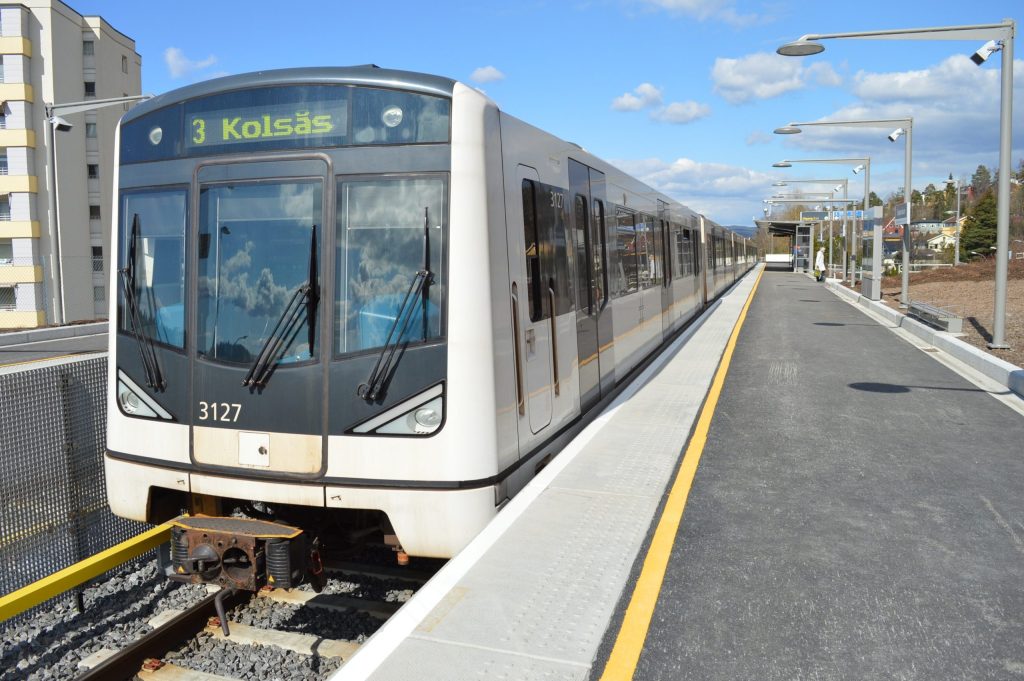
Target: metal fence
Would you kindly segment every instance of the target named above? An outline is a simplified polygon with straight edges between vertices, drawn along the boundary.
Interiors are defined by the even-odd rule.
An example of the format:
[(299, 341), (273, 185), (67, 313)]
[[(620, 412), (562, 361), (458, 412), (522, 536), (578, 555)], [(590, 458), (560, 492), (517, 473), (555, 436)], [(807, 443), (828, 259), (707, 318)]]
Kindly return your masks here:
[(144, 524), (118, 518), (111, 513), (106, 500), (103, 464), (106, 415), (106, 357), (68, 361), (38, 368), (0, 373), (0, 536), (0, 594), (6, 594), (135, 535), (147, 528)]

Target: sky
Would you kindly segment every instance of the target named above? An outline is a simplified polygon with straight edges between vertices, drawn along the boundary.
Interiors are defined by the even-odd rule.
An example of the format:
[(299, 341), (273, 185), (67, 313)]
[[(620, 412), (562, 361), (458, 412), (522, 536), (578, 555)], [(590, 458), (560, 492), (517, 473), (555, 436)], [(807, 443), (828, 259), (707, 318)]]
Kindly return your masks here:
[[(784, 159), (871, 157), (871, 189), (883, 198), (903, 186), (904, 141), (888, 142), (889, 130), (833, 127), (813, 128), (797, 135), (775, 135), (772, 130), (791, 122), (913, 117), (913, 188), (921, 190), (952, 175), (968, 182), (979, 164), (998, 167), (1001, 53), (996, 53), (979, 68), (969, 58), (983, 41), (827, 40), (823, 54), (799, 58), (778, 56), (777, 46), (806, 34), (994, 23), (1024, 19), (1022, 0), (989, 0), (975, 4), (945, 0), (837, 3), (810, 0), (478, 0), (471, 2), (448, 0), (330, 0), (318, 3), (216, 0), (67, 0), (80, 14), (98, 14), (135, 41), (142, 60), (143, 92), (155, 94), (223, 75), (286, 67), (368, 64), (451, 77), (481, 89), (505, 112), (581, 146), (721, 224), (751, 225), (780, 179), (849, 178), (850, 196), (862, 197), (863, 180), (846, 165), (799, 164), (782, 171), (771, 164)], [(1024, 46), (1014, 61), (1013, 170), (1024, 156)], [(805, 182), (783, 189), (828, 190)]]

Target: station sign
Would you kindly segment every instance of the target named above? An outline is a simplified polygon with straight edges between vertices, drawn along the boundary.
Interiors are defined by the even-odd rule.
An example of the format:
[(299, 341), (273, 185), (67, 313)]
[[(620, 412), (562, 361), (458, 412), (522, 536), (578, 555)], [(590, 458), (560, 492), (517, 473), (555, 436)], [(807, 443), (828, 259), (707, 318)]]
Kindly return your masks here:
[(800, 221), (818, 221), (830, 219), (830, 213), (832, 220), (853, 219), (863, 219), (864, 214), (862, 210), (837, 210), (833, 211), (802, 211), (800, 214)]
[(908, 225), (907, 214), (907, 203), (900, 203), (895, 205), (895, 223), (901, 225)]

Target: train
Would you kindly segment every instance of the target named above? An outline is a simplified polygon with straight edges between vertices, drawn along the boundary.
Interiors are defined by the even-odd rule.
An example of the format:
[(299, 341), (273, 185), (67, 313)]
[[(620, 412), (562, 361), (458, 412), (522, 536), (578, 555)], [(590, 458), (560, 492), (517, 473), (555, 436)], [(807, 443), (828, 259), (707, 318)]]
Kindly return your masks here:
[(391, 547), (401, 564), (411, 557), (450, 558), (466, 545), (651, 358), (757, 261), (754, 244), (582, 149), (504, 112), (477, 88), (446, 77), (367, 66), (267, 70), (194, 84), (147, 100), (123, 115), (117, 130), (111, 295), (107, 443), (104, 461), (109, 506), (116, 515), (150, 523), (172, 522), (171, 577), (238, 588), (285, 587), (318, 579), (322, 550), (364, 537)]

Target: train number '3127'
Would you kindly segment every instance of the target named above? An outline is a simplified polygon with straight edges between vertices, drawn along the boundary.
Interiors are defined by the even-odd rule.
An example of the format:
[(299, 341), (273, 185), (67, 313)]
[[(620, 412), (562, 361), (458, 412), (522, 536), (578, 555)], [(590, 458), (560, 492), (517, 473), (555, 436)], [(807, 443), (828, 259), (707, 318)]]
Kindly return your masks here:
[(241, 404), (237, 403), (224, 403), (199, 401), (199, 420), (211, 420), (223, 422), (237, 422), (241, 408)]

